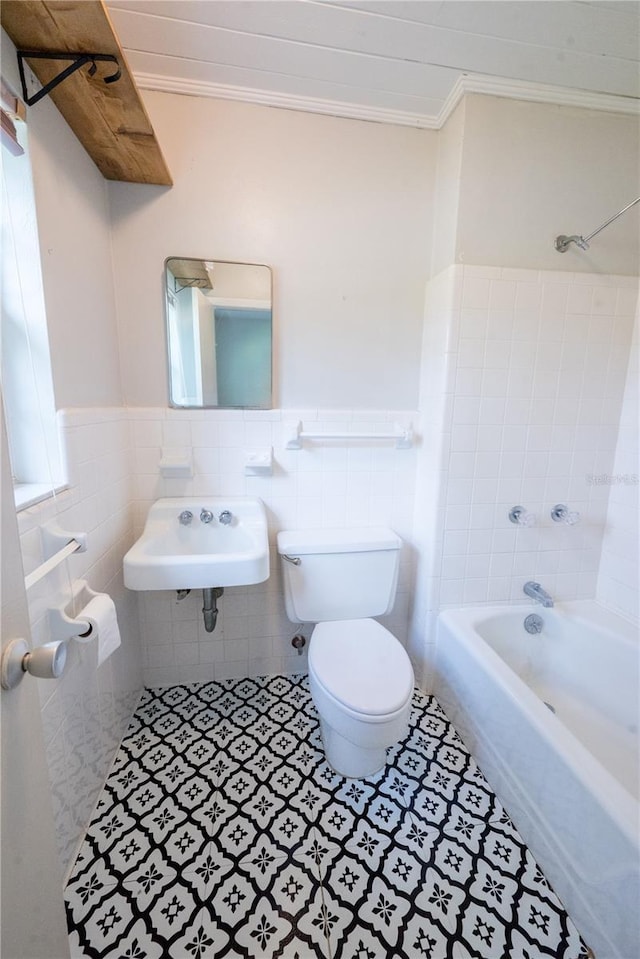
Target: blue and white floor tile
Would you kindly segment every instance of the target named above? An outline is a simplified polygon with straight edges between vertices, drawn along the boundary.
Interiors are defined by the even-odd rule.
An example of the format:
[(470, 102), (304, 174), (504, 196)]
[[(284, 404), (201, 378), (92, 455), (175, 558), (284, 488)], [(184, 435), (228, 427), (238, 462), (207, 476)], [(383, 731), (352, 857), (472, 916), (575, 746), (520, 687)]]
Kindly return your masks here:
[(318, 721), (305, 677), (274, 677), (147, 690), (123, 741), (65, 893), (72, 958), (99, 959), (439, 959), (586, 959), (588, 953), (576, 930), (471, 757), (434, 699), (415, 692), (409, 736), (389, 752), (387, 768), (362, 782), (335, 775), (323, 758)]

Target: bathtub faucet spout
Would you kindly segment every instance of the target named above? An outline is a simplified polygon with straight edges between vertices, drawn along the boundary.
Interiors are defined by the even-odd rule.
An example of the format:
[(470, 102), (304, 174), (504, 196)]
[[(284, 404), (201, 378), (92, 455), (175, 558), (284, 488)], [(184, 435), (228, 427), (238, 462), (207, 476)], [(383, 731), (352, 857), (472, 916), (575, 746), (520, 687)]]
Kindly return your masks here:
[(546, 608), (550, 608), (554, 606), (554, 602), (551, 596), (536, 582), (530, 581), (524, 584), (523, 590), (525, 594)]

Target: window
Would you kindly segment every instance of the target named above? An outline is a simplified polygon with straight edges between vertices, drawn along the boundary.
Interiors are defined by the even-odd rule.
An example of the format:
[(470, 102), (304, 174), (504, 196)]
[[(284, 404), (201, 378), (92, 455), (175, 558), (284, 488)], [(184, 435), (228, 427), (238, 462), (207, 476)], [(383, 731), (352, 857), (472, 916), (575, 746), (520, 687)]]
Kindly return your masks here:
[(2, 277), (1, 350), (2, 390), (17, 506), (23, 508), (50, 495), (65, 482), (60, 448), (52, 380), (34, 198), (26, 130), (20, 104), (2, 83), (2, 222), (1, 267)]

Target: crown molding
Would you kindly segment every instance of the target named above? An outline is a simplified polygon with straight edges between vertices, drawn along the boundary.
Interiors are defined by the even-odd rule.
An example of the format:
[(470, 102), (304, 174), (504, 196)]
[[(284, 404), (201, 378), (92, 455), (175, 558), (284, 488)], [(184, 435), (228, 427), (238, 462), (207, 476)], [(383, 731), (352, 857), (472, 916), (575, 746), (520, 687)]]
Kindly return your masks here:
[(421, 114), (385, 109), (347, 102), (321, 99), (249, 88), (136, 72), (135, 77), (139, 89), (200, 97), (238, 101), (298, 111), (328, 115), (339, 117), (430, 129), (438, 129), (438, 118)]
[(575, 107), (606, 112), (640, 116), (640, 99), (631, 97), (593, 92), (570, 88), (482, 75), (466, 74), (459, 77), (445, 101), (437, 119), (437, 130), (442, 127), (462, 98), (468, 94), (481, 94), (517, 100)]
[(517, 100), (583, 108), (592, 110), (640, 116), (640, 102), (638, 98), (607, 94), (488, 76), (465, 74), (458, 78), (436, 116), (378, 108), (340, 101), (327, 100), (202, 81), (198, 81), (141, 72), (133, 72), (139, 89), (200, 97), (238, 101), (298, 111), (434, 130), (440, 130), (466, 94), (481, 94)]

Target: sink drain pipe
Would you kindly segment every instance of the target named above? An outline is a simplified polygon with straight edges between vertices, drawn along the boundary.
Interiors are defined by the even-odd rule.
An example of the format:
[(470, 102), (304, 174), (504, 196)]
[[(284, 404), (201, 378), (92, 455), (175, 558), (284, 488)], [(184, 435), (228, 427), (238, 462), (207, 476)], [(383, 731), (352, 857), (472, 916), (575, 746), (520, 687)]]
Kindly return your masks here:
[(205, 630), (208, 632), (213, 632), (215, 628), (218, 614), (217, 601), (223, 594), (225, 588), (219, 587), (203, 588), (203, 614)]

